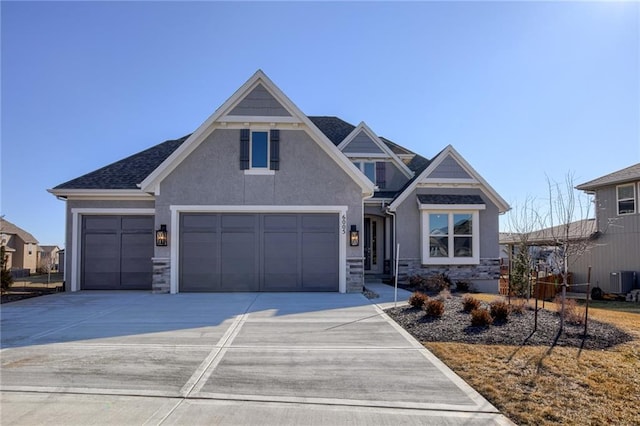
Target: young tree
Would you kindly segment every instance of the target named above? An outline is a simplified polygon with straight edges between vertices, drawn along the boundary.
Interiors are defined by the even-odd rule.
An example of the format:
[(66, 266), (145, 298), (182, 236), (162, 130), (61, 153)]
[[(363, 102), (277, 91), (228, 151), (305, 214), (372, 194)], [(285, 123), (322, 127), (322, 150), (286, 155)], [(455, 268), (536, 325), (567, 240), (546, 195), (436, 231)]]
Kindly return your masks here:
[(510, 265), (509, 284), (510, 290), (520, 297), (529, 297), (531, 271), (533, 266), (533, 261), (530, 249), (530, 236), (534, 229), (539, 226), (540, 220), (534, 200), (527, 197), (522, 205), (515, 204), (513, 209), (509, 213), (508, 220), (511, 237), (515, 241), (514, 245), (515, 253), (510, 253)]
[(595, 230), (594, 221), (589, 219), (591, 200), (586, 194), (578, 192), (575, 188), (573, 173), (569, 172), (566, 176), (563, 184), (547, 179), (549, 194), (549, 209), (546, 219), (548, 226), (549, 238), (555, 248), (555, 272), (562, 277), (561, 313), (560, 330), (564, 329), (565, 304), (568, 285), (569, 272), (571, 264), (590, 249), (593, 245), (592, 236)]

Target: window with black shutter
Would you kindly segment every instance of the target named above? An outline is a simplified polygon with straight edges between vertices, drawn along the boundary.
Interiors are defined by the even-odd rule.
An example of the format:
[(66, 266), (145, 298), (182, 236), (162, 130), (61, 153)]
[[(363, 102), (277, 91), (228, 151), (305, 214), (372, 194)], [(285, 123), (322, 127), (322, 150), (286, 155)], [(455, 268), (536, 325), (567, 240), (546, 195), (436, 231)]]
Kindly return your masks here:
[(272, 129), (270, 132), (270, 170), (279, 170), (279, 151), (280, 133), (278, 129)]
[(240, 170), (246, 170), (250, 168), (250, 129), (241, 129), (240, 134)]
[(386, 185), (386, 163), (384, 162), (376, 162), (376, 185), (377, 185), (379, 189), (385, 189)]

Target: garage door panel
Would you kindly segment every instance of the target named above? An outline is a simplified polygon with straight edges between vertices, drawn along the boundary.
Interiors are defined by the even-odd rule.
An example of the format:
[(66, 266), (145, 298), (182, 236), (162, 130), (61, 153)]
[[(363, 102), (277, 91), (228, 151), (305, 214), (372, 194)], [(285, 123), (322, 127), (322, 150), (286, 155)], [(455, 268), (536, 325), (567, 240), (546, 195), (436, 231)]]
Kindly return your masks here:
[[(220, 286), (219, 277), (218, 234), (213, 232), (192, 232), (184, 233), (181, 238), (181, 265), (180, 269), (181, 279), (181, 291), (218, 291)], [(191, 225), (203, 226), (203, 223), (199, 219)]]
[(81, 284), (81, 289), (150, 289), (152, 277), (153, 235), (153, 229), (154, 225), (152, 216), (87, 215), (82, 217), (81, 271), (82, 275)]
[[(153, 236), (149, 233), (137, 233), (133, 234), (122, 234), (121, 255), (121, 270), (120, 283), (123, 288), (132, 289), (147, 289), (151, 287), (152, 283), (152, 276), (153, 268), (151, 259), (153, 256)], [(136, 227), (143, 223), (150, 225), (149, 220), (139, 222)]]
[[(338, 291), (338, 214), (244, 214), (229, 213), (211, 214), (189, 214), (181, 214), (180, 281), (180, 291)], [(204, 273), (205, 265), (216, 265), (218, 271), (211, 274)], [(216, 280), (211, 276), (217, 274), (219, 286), (202, 284), (206, 280)], [(214, 242), (216, 236), (220, 239), (218, 248)]]

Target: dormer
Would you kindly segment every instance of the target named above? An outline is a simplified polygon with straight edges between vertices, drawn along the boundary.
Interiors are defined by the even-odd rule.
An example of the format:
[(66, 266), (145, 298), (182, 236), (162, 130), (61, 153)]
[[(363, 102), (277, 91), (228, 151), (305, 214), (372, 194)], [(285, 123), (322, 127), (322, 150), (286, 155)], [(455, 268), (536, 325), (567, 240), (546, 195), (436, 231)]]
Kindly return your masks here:
[(413, 173), (407, 166), (365, 123), (361, 122), (338, 146), (344, 155), (352, 161), (355, 166), (377, 186), (377, 190), (399, 190), (409, 179), (413, 178)]

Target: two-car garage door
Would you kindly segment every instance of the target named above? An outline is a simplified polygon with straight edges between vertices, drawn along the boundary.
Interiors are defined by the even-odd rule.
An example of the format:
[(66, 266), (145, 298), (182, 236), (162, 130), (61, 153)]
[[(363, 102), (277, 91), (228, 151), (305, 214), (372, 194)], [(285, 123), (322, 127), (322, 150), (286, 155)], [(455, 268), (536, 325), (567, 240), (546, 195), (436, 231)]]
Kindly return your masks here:
[(180, 217), (179, 256), (179, 292), (253, 291), (338, 291), (338, 270), (339, 266), (338, 243), (338, 214), (302, 214), (182, 213)]

